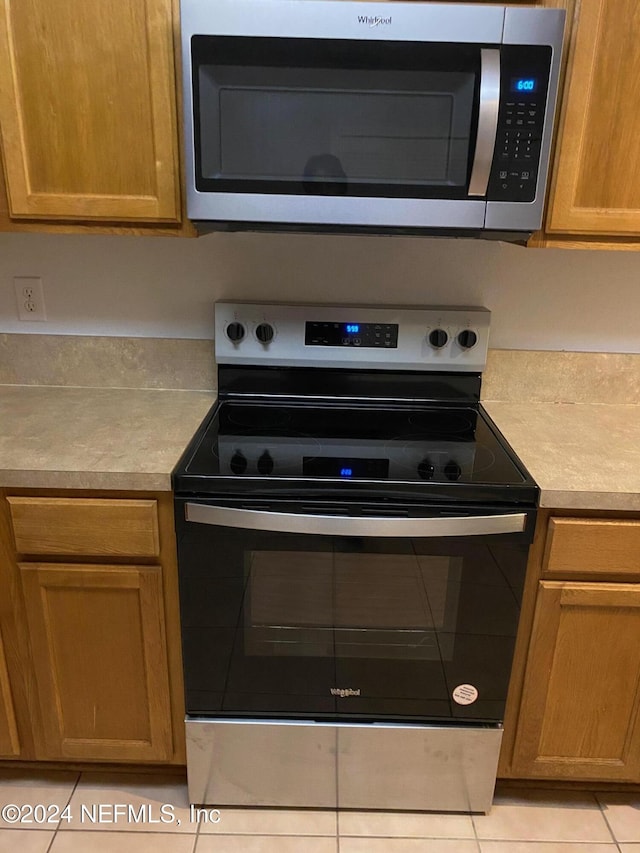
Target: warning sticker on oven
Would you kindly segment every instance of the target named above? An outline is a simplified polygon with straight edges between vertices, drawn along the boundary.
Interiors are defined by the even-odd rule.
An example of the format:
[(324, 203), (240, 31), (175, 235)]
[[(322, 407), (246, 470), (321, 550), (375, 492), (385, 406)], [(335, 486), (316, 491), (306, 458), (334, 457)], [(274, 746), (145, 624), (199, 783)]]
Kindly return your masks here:
[(455, 702), (461, 705), (469, 705), (475, 702), (478, 697), (478, 690), (473, 685), (467, 684), (460, 684), (453, 691), (452, 696)]

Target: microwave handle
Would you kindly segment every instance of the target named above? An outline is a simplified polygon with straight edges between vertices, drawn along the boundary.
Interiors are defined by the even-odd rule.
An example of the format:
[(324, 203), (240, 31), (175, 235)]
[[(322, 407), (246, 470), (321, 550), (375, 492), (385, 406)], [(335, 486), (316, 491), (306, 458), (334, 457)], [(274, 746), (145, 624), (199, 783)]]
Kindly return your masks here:
[(480, 99), (476, 146), (468, 192), (469, 196), (482, 197), (486, 195), (494, 153), (497, 132), (501, 81), (500, 62), (500, 51), (496, 49), (481, 49), (481, 60)]
[(317, 535), (372, 537), (442, 537), (518, 533), (524, 531), (527, 518), (526, 512), (484, 516), (437, 517), (431, 518), (391, 517), (334, 516), (260, 511), (187, 502), (185, 506), (185, 518), (189, 522), (260, 531)]

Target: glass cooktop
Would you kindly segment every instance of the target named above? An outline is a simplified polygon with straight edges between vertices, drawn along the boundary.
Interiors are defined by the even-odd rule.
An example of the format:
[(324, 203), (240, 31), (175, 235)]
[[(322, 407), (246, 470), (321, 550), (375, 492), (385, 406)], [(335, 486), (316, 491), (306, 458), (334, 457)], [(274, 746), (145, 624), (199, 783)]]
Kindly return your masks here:
[(338, 481), (391, 483), (520, 485), (530, 482), (507, 449), (502, 438), (480, 406), (436, 405), (417, 406), (357, 404), (262, 404), (226, 401), (219, 405), (205, 430), (198, 435), (177, 474), (206, 478), (270, 481), (290, 478), (306, 481)]

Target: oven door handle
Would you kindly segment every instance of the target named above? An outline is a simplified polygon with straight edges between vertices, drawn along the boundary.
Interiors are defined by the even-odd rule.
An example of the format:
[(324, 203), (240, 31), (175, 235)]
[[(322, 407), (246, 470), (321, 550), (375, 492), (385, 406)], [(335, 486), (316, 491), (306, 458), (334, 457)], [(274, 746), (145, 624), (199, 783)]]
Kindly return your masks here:
[(527, 513), (515, 513), (492, 515), (424, 518), (402, 517), (337, 516), (260, 511), (187, 502), (185, 506), (185, 518), (189, 522), (258, 531), (316, 535), (371, 537), (448, 537), (519, 533), (524, 531), (527, 519)]
[(468, 195), (475, 197), (482, 197), (486, 196), (495, 147), (497, 133), (501, 79), (500, 60), (500, 52), (496, 49), (481, 49), (481, 60), (480, 99), (476, 146), (469, 186)]

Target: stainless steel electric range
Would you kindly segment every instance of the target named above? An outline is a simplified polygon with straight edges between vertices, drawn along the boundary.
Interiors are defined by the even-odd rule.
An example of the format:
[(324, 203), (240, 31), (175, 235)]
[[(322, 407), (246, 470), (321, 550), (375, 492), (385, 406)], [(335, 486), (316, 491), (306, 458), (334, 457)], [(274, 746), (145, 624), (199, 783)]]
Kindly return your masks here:
[(483, 308), (412, 309), (218, 303), (216, 307), (216, 349), (220, 397), (174, 471), (185, 689), (189, 797), (195, 804), (487, 811), (492, 801), (527, 555), (535, 524), (538, 489), (480, 404), (481, 375), (486, 359), (490, 314)]

